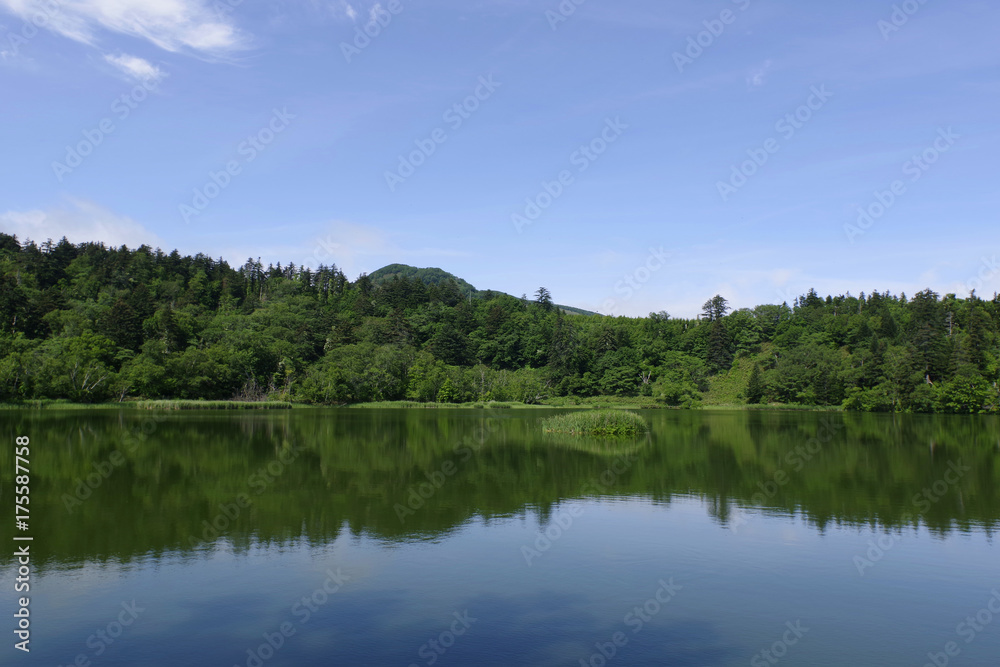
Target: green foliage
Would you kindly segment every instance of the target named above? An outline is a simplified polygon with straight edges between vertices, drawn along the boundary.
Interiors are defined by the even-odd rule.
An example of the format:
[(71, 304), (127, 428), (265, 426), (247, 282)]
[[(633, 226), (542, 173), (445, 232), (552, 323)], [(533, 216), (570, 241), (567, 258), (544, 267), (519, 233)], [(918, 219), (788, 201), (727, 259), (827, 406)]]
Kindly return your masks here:
[[(425, 287), (433, 287), (432, 295), (439, 295), (443, 292), (457, 294), (462, 298), (481, 298), (487, 300), (500, 296), (510, 296), (493, 290), (480, 291), (466, 281), (440, 268), (421, 268), (400, 264), (392, 264), (378, 270), (367, 276), (372, 285), (394, 290), (401, 293), (412, 294), (422, 291), (420, 287), (415, 287), (418, 283)], [(545, 288), (541, 288), (547, 298), (539, 300), (546, 303), (546, 309), (554, 307), (568, 313), (583, 315), (597, 315), (593, 312), (568, 306), (552, 304), (551, 295)], [(536, 299), (540, 296), (536, 291)]]
[(440, 268), (421, 268), (400, 264), (391, 264), (372, 273), (369, 277), (373, 285), (382, 285), (398, 278), (419, 281), (425, 285), (441, 286), (453, 281), (463, 297), (475, 294), (478, 290), (466, 281)]
[(991, 385), (983, 378), (977, 375), (971, 374), (952, 378), (941, 386), (937, 392), (935, 398), (938, 409), (942, 412), (965, 414), (974, 414), (996, 412), (998, 400), (998, 392), (996, 387)]
[(252, 258), (237, 268), (200, 254), (192, 257), (148, 248), (109, 248), (97, 243), (46, 242), (40, 246), (0, 233), (0, 402), (65, 399), (83, 403), (145, 399), (288, 401), (325, 404), (401, 401), (487, 404), (491, 401), (537, 404), (571, 398), (579, 402), (599, 396), (626, 403), (688, 407), (757, 401), (808, 406), (840, 405), (855, 411), (997, 413), (1000, 376), (1000, 301), (920, 291), (911, 299), (878, 293), (821, 297), (813, 290), (787, 304), (733, 310), (720, 294), (706, 301), (701, 319), (676, 319), (661, 311), (642, 319), (571, 314), (540, 287), (532, 299), (476, 289), (442, 270), (393, 265), (352, 282), (336, 267), (265, 266)]
[(757, 404), (761, 403), (764, 395), (764, 387), (759, 365), (755, 363), (748, 380), (745, 395), (747, 403), (752, 404)]
[(562, 433), (574, 435), (618, 436), (627, 436), (645, 433), (648, 429), (646, 422), (640, 415), (632, 412), (617, 410), (598, 410), (594, 411), (576, 412), (554, 416), (543, 420), (542, 425), (544, 430), (549, 433)]
[(704, 303), (702, 317), (709, 322), (721, 321), (726, 315), (730, 309), (727, 300), (719, 294)]
[(437, 395), (436, 401), (439, 403), (453, 403), (458, 401), (458, 394), (450, 379), (446, 379)]

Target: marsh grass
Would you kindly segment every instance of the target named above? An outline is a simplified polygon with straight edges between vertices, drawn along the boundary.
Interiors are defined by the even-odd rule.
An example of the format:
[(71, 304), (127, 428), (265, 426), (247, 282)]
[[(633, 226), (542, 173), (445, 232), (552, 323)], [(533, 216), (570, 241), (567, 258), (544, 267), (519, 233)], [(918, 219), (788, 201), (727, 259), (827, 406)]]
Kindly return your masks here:
[(292, 409), (293, 403), (283, 401), (260, 401), (254, 402), (238, 401), (184, 400), (152, 400), (136, 402), (130, 405), (138, 408), (156, 410), (261, 410)]
[(648, 427), (644, 419), (639, 415), (632, 412), (620, 410), (594, 410), (575, 412), (551, 417), (543, 420), (542, 425), (544, 430), (548, 433), (559, 433), (575, 435), (618, 436), (629, 436), (641, 434), (647, 432)]
[(826, 412), (830, 411), (843, 412), (844, 410), (842, 406), (831, 406), (809, 405), (793, 404), (773, 403), (771, 404), (758, 404), (754, 405), (742, 404), (706, 404), (701, 407), (705, 410), (726, 410), (755, 411), (789, 411), (812, 412)]
[(63, 399), (31, 399), (16, 403), (0, 403), (0, 409), (62, 409), (85, 410), (120, 409), (124, 405), (120, 403), (76, 403)]
[(381, 401), (377, 402), (351, 404), (350, 407), (361, 408), (411, 408), (434, 409), (451, 408), (496, 409), (530, 408), (543, 406), (530, 406), (525, 404), (493, 401), (487, 402), (441, 403), (432, 402), (424, 403), (413, 401)]
[(153, 410), (259, 410), (290, 409), (296, 406), (289, 402), (279, 401), (264, 401), (256, 402), (234, 401), (190, 400), (146, 400), (98, 403), (74, 403), (66, 400), (34, 399), (14, 404), (8, 403), (0, 403), (0, 409), (25, 409), (96, 410), (144, 409)]

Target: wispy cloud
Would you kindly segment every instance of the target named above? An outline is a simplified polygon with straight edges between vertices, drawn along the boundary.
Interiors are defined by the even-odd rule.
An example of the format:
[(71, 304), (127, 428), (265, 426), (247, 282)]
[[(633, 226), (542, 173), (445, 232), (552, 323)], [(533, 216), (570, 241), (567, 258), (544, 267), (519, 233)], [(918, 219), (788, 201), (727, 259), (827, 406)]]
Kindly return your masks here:
[(90, 201), (70, 198), (68, 206), (43, 210), (9, 211), (0, 214), (0, 229), (7, 233), (16, 235), (22, 242), (28, 239), (40, 242), (50, 239), (57, 240), (65, 236), (72, 242), (101, 241), (110, 246), (119, 246), (123, 244), (133, 247), (145, 244), (155, 247), (164, 247), (163, 240), (130, 218), (118, 215)]
[(104, 60), (116, 68), (128, 78), (138, 82), (157, 83), (167, 74), (158, 67), (141, 58), (122, 53), (116, 56), (109, 54), (104, 55)]
[(339, 22), (347, 21), (356, 22), (360, 16), (365, 15), (370, 13), (371, 0), (311, 0), (311, 6), (318, 16), (325, 18), (332, 18)]
[(468, 256), (465, 252), (433, 247), (416, 247), (379, 227), (343, 221), (333, 221), (313, 240), (306, 259), (299, 262), (309, 264), (325, 258), (336, 263), (350, 276), (355, 276), (363, 271), (370, 272), (388, 264), (402, 262), (421, 262), (435, 258)]
[(99, 32), (104, 31), (123, 34), (146, 40), (169, 52), (191, 51), (203, 55), (221, 56), (246, 46), (249, 38), (205, 0), (62, 0), (55, 12), (50, 11), (51, 0), (0, 0), (0, 6), (26, 21), (39, 14), (51, 15), (45, 27), (68, 38), (93, 46), (99, 42)]
[(755, 88), (763, 86), (766, 82), (766, 77), (772, 65), (772, 60), (766, 60), (761, 66), (754, 69), (751, 72), (747, 77), (747, 83), (750, 88)]
[[(242, 235), (238, 245), (232, 244), (232, 234), (206, 234), (198, 242), (198, 250), (225, 257), (240, 264), (248, 257), (260, 257), (265, 264), (269, 262), (293, 263), (297, 266), (307, 266), (314, 269), (321, 264), (336, 264), (345, 274), (353, 279), (363, 272), (369, 273), (391, 263), (407, 263), (424, 266), (440, 263), (443, 258), (468, 258), (470, 253), (447, 248), (419, 245), (419, 237), (391, 232), (380, 226), (334, 220), (319, 226), (312, 224), (285, 224), (279, 227), (263, 228)], [(276, 242), (280, 238), (285, 242)]]

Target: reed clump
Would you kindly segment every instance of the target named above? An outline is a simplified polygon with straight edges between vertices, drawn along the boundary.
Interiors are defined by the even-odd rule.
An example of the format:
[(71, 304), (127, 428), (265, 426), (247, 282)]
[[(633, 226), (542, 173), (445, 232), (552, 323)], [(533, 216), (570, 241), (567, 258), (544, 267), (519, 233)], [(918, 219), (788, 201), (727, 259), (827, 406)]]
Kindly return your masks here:
[(596, 410), (576, 412), (554, 416), (543, 420), (542, 425), (545, 432), (578, 435), (617, 436), (629, 436), (641, 434), (647, 432), (648, 427), (644, 419), (636, 413), (622, 410)]

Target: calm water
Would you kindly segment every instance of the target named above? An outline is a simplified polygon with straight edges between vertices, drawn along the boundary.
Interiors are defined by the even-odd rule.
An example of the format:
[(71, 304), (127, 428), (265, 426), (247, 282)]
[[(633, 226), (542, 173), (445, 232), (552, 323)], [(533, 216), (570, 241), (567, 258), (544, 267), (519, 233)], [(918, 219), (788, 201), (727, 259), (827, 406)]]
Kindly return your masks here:
[(994, 540), (1000, 516), (1000, 424), (996, 418), (646, 411), (651, 435), (615, 444), (543, 436), (538, 424), (546, 411), (328, 410), (263, 413), (2, 412), (2, 506), (13, 508), (13, 437), (31, 436), (31, 655), (13, 649), (14, 549), (8, 527), (0, 562), (4, 624), (0, 664), (287, 666), (564, 665), (989, 665), (1000, 665), (1000, 552)]

